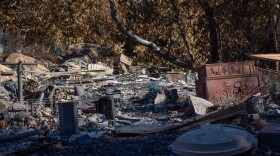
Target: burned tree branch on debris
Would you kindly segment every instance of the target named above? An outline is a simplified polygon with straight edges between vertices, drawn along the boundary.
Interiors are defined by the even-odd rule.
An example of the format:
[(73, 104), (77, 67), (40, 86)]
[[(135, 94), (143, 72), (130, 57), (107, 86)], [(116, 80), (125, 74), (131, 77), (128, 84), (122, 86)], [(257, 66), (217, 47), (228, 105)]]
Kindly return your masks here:
[(125, 27), (122, 22), (118, 15), (117, 9), (115, 4), (114, 0), (109, 0), (110, 3), (111, 13), (113, 19), (116, 23), (120, 31), (126, 35), (128, 37), (137, 43), (143, 45), (152, 49), (155, 53), (156, 54), (164, 59), (181, 67), (189, 69), (193, 69), (193, 64), (192, 60), (190, 61), (184, 61), (180, 60), (173, 55), (169, 53), (159, 46), (152, 42), (142, 38), (134, 34)]

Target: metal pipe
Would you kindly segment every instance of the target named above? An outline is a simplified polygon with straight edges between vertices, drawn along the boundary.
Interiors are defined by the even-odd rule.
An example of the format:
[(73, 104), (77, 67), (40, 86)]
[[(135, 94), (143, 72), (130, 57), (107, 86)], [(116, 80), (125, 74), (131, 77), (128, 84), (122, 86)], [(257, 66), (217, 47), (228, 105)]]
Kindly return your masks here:
[(37, 65), (37, 63), (22, 63), (20, 60), (18, 63), (4, 62), (0, 62), (0, 64), (7, 65), (17, 65), (17, 70), (18, 86), (18, 100), (22, 105), (23, 101), (23, 89), (22, 80), (23, 66), (21, 65)]
[(23, 96), (22, 98), (23, 94), (22, 77), (22, 63), (21, 60), (18, 64), (17, 74), (18, 78), (18, 100), (22, 105), (23, 101)]

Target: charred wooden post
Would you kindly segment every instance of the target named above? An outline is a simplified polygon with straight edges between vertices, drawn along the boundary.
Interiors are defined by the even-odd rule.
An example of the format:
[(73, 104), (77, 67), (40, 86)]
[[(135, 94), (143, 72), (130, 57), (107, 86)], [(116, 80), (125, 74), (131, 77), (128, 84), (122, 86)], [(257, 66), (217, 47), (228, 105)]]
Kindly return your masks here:
[(59, 112), (59, 117), (60, 129), (61, 135), (67, 136), (75, 134), (78, 132), (78, 127), (77, 110), (77, 104), (73, 102), (69, 101), (70, 102), (66, 102), (60, 103), (58, 104)]
[[(107, 117), (106, 118), (114, 121), (115, 119), (115, 112), (114, 108), (115, 104), (113, 96), (107, 96), (100, 98), (96, 105), (96, 112), (99, 113), (103, 114)], [(113, 123), (114, 125), (114, 122)]]
[(22, 77), (22, 63), (21, 60), (18, 64), (17, 74), (18, 78), (18, 100), (21, 102), (19, 103), (23, 103), (23, 92)]

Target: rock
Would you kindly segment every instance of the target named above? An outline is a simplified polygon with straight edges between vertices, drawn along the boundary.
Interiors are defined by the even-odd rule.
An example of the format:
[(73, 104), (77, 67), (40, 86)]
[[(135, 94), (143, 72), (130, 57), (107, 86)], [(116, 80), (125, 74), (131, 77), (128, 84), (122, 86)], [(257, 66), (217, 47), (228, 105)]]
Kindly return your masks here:
[(24, 63), (35, 63), (36, 59), (19, 53), (12, 53), (10, 54), (9, 54), (5, 61), (5, 62), (18, 63), (20, 61), (22, 61)]
[(64, 57), (67, 59), (72, 59), (70, 60), (74, 61), (78, 58), (82, 60), (87, 63), (94, 63), (90, 60), (93, 60), (93, 58), (102, 57), (104, 57), (108, 56), (109, 53), (108, 50), (100, 46), (95, 44), (82, 43), (78, 43), (76, 44), (72, 44), (67, 47), (66, 54)]
[(157, 93), (154, 103), (155, 104), (159, 104), (165, 102), (166, 98), (165, 93)]
[(206, 112), (209, 106), (210, 107), (214, 105), (211, 102), (201, 98), (193, 96), (190, 96), (190, 99), (194, 108), (196, 114), (201, 115), (207, 114), (206, 113)]
[[(9, 54), (5, 61), (5, 62), (14, 63), (19, 63), (17, 62), (22, 61), (24, 63), (36, 63), (36, 59), (19, 53), (13, 53)], [(26, 71), (45, 72), (49, 72), (49, 69), (44, 66), (45, 65), (37, 64), (37, 65), (31, 66), (23, 65), (23, 69)]]

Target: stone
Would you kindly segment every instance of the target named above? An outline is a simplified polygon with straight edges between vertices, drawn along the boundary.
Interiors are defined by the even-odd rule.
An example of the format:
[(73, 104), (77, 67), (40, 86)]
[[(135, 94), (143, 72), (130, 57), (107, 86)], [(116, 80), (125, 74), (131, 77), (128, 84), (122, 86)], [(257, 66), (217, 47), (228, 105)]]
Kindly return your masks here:
[(75, 60), (78, 58), (80, 59), (78, 60), (82, 60), (87, 63), (94, 63), (91, 61), (95, 58), (101, 57), (105, 57), (108, 56), (109, 52), (108, 50), (104, 48), (99, 45), (94, 44), (82, 43), (78, 43), (74, 44), (68, 45), (66, 52), (66, 55), (64, 56), (66, 59), (70, 59), (74, 61)]
[[(12, 63), (18, 63), (20, 61), (23, 63), (36, 63), (36, 59), (32, 57), (27, 56), (19, 53), (12, 53), (10, 54), (9, 54), (5, 61), (5, 62)], [(44, 72), (49, 72), (49, 69), (43, 65), (41, 64), (36, 64), (38, 65), (26, 66), (28, 65), (23, 65), (23, 69), (26, 71)]]

